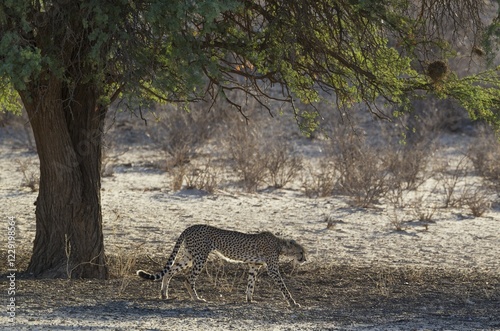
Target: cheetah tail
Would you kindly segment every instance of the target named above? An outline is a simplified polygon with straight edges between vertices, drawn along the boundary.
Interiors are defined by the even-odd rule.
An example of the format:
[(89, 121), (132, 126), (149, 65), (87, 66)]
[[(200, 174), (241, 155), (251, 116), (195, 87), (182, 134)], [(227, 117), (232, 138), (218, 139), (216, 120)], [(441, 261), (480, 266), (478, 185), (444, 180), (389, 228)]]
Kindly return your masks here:
[(145, 279), (151, 280), (155, 280), (155, 275), (153, 274), (148, 273), (142, 270), (139, 270), (135, 273), (139, 276)]
[(174, 263), (174, 262), (182, 244), (184, 241), (184, 233), (182, 233), (179, 237), (167, 262), (165, 266), (162, 271), (155, 274), (148, 273), (142, 270), (137, 270), (136, 274), (141, 277), (148, 280), (152, 280), (156, 281), (162, 279), (164, 275), (168, 272)]

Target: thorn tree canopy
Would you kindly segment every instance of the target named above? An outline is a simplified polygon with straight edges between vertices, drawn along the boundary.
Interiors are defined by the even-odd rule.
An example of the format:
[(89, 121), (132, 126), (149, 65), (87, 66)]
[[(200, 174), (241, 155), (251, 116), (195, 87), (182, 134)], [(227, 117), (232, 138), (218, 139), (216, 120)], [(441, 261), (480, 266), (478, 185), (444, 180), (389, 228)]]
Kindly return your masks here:
[(0, 87), (2, 107), (12, 110), (17, 99), (11, 91), (17, 92), (28, 115), (33, 130), (40, 162), (40, 186), (36, 209), (36, 231), (32, 257), (27, 271), (41, 277), (108, 277), (103, 241), (100, 196), (100, 174), (103, 125), (108, 107), (116, 98), (132, 98), (139, 101), (168, 102), (199, 100), (205, 98), (225, 98), (236, 107), (241, 107), (228, 97), (230, 90), (242, 90), (265, 107), (267, 98), (313, 103), (328, 95), (335, 107), (349, 108), (353, 104), (365, 102), (373, 112), (383, 116), (375, 101), (382, 99), (391, 104), (402, 104), (414, 93), (434, 93), (441, 97), (453, 97), (468, 110), (471, 116), (499, 125), (500, 78), (495, 68), (461, 77), (449, 70), (448, 61), (464, 53), (493, 59), (499, 31), (499, 19), (485, 19), (498, 9), (497, 3), (485, 1), (463, 0), (195, 0), (4, 0), (0, 4)]

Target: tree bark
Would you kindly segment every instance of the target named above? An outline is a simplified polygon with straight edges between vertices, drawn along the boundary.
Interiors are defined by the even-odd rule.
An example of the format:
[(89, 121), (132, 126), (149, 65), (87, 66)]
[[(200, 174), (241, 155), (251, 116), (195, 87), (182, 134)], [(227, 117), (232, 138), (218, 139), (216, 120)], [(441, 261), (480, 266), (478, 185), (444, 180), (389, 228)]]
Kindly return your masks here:
[(40, 180), (39, 193), (36, 204), (36, 232), (32, 256), (27, 271), (37, 277), (64, 278), (95, 278), (104, 279), (109, 276), (104, 251), (100, 197), (100, 176), (102, 137), (106, 108), (97, 104), (98, 91), (90, 84), (79, 85), (69, 90), (59, 78), (51, 76), (36, 84), (29, 85), (28, 90), (19, 92), (28, 113), (33, 131), (40, 163)]

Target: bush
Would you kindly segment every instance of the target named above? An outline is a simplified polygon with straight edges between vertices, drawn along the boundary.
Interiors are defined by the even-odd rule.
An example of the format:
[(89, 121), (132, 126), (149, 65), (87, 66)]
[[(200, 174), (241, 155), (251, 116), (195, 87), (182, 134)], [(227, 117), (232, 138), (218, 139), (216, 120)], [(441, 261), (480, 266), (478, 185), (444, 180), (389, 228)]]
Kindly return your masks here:
[(302, 157), (298, 155), (294, 155), (292, 145), (283, 139), (279, 139), (277, 140), (273, 140), (271, 144), (264, 150), (265, 166), (267, 170), (270, 183), (274, 188), (281, 188), (283, 187), (294, 179), (302, 169)]
[(462, 157), (457, 163), (454, 167), (449, 168), (449, 166), (447, 163), (440, 166), (436, 171), (438, 174), (438, 181), (442, 184), (444, 191), (444, 208), (454, 207), (460, 205), (460, 200), (456, 196), (459, 191), (459, 182), (468, 175), (469, 171), (469, 166), (465, 157)]
[(266, 156), (264, 152), (263, 143), (260, 132), (251, 128), (247, 125), (243, 124), (229, 134), (228, 142), (229, 155), (230, 153), (233, 168), (239, 177), (243, 186), (248, 192), (252, 192), (256, 191), (259, 185), (264, 182), (267, 176), (267, 163)]
[(387, 193), (389, 186), (389, 176), (386, 165), (380, 157), (380, 151), (368, 144), (363, 136), (357, 135), (351, 131), (336, 135), (332, 140), (332, 157), (338, 176), (338, 181), (337, 181), (339, 192), (350, 197), (354, 205), (363, 207), (367, 207), (375, 203)]
[(426, 170), (428, 165), (432, 149), (431, 144), (418, 143), (412, 144), (408, 143), (403, 145), (399, 145), (395, 148), (390, 149), (388, 148), (385, 153), (388, 170), (392, 178), (391, 186), (397, 189), (404, 190), (415, 190), (427, 180), (428, 178)]
[(15, 161), (19, 165), (18, 169), (22, 174), (23, 178), (21, 183), (21, 187), (29, 188), (33, 192), (39, 191), (38, 190), (40, 182), (39, 172), (35, 166), (32, 161), (16, 159)]
[(491, 202), (489, 198), (490, 195), (488, 191), (478, 187), (474, 188), (470, 188), (464, 191), (462, 198), (465, 204), (469, 209), (474, 217), (479, 217), (483, 215), (491, 206)]
[[(302, 182), (302, 187), (306, 196), (310, 198), (323, 197), (331, 196), (333, 193), (337, 184), (337, 177), (333, 162), (327, 158), (325, 158), (320, 161), (318, 166), (314, 169), (312, 167), (308, 170), (309, 177), (305, 177)], [(313, 170), (315, 169), (319, 169), (319, 171)]]
[(480, 176), (486, 179), (492, 186), (498, 190), (500, 189), (500, 143), (498, 139), (491, 130), (482, 129), (478, 141), (471, 146), (468, 151), (467, 156), (473, 164), (474, 168)]
[(196, 154), (197, 149), (211, 137), (219, 123), (219, 119), (216, 114), (204, 111), (199, 104), (189, 104), (190, 109), (189, 111), (180, 106), (164, 106), (167, 108), (162, 110), (163, 117), (158, 117), (154, 123), (148, 130), (148, 136), (163, 150), (171, 157), (168, 167), (173, 167), (184, 164), (190, 161)]
[(209, 159), (204, 166), (195, 168), (193, 167), (187, 170), (184, 176), (186, 183), (186, 189), (195, 189), (204, 191), (208, 193), (214, 193), (217, 188), (219, 184), (218, 173), (215, 168)]

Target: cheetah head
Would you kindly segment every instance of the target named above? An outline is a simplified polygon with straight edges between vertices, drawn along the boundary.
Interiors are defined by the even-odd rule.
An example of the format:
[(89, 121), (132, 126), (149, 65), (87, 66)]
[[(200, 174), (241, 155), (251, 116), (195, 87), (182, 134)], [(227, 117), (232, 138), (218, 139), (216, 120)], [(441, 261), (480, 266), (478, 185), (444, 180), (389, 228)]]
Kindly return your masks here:
[(284, 240), (284, 244), (282, 248), (282, 254), (288, 256), (293, 257), (296, 261), (300, 263), (304, 263), (306, 260), (306, 256), (305, 249), (299, 244), (294, 240), (290, 239), (291, 240)]

